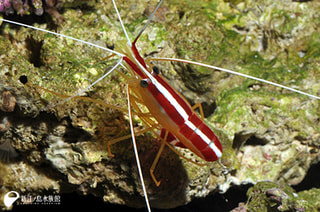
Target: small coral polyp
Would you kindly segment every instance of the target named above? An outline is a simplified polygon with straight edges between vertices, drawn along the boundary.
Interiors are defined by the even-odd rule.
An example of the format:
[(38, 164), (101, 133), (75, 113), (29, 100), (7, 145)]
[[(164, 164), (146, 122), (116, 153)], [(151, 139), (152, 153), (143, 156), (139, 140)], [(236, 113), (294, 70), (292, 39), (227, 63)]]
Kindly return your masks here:
[(20, 0), (0, 0), (0, 12), (4, 12), (6, 15), (13, 14), (15, 10), (19, 15), (26, 15), (34, 13), (34, 14), (38, 15), (42, 15), (44, 10), (42, 1), (40, 0), (24, 0), (26, 1)]
[[(0, 13), (4, 13), (6, 15), (11, 15), (15, 13), (22, 16), (25, 15), (30, 15), (34, 14), (40, 16), (44, 14), (44, 12), (48, 13), (53, 16), (56, 20), (57, 23), (61, 23), (64, 19), (63, 16), (61, 16), (57, 10), (57, 8), (61, 7), (65, 0), (48, 0), (44, 1), (40, 0), (0, 0)], [(69, 1), (67, 2), (72, 2), (73, 0)]]

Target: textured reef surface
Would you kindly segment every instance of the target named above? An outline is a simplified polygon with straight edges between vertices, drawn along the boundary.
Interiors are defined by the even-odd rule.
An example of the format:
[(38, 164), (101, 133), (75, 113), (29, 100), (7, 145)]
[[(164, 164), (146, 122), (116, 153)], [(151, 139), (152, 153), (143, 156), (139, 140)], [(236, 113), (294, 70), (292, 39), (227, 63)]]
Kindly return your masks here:
[[(57, 24), (62, 23), (64, 20), (63, 16), (58, 12), (58, 9), (60, 9), (68, 3), (72, 3), (74, 1), (72, 0), (44, 0), (46, 1), (38, 0), (0, 0), (0, 13), (1, 13), (7, 16), (11, 15), (16, 14), (22, 17), (28, 15), (34, 14), (38, 16), (42, 16), (45, 12), (46, 13), (52, 16), (55, 20)], [(78, 0), (79, 3), (83, 0)]]
[[(77, 42), (34, 30), (2, 23), (0, 33), (0, 200), (10, 190), (16, 190), (21, 194), (38, 195), (67, 193), (76, 191), (82, 195), (92, 194), (107, 202), (127, 205), (131, 207), (144, 207), (144, 201), (136, 167), (130, 138), (110, 146), (113, 156), (108, 154), (108, 141), (130, 134), (126, 104), (126, 79), (117, 73), (108, 77), (85, 93), (86, 98), (76, 98), (57, 105), (68, 95), (72, 95), (85, 88), (105, 73), (117, 59), (102, 60), (110, 53)], [(181, 63), (152, 61), (160, 68), (162, 74), (192, 105), (199, 102), (203, 105), (206, 123), (212, 128), (222, 142), (224, 153), (221, 162), (227, 170), (216, 162), (209, 163), (203, 166), (196, 165), (180, 157), (167, 147), (163, 153), (154, 174), (162, 182), (158, 188), (149, 176), (149, 169), (159, 148), (159, 141), (150, 132), (137, 136), (138, 148), (151, 205), (157, 208), (173, 208), (216, 192), (226, 192), (230, 186), (251, 183), (256, 185), (248, 191), (248, 203), (239, 205), (234, 211), (274, 209), (280, 211), (296, 210), (300, 211), (319, 210), (319, 203), (312, 200), (320, 194), (319, 187), (297, 193), (290, 186), (299, 184), (304, 178), (310, 166), (319, 162), (320, 156), (320, 104), (318, 100), (248, 79), (218, 71)], [(171, 0), (164, 3), (136, 45), (144, 57), (171, 57), (191, 60), (221, 67), (269, 80), (316, 95), (320, 97), (320, 34), (318, 28), (320, 3), (316, 1), (300, 2), (286, 1), (177, 1)], [(71, 3), (60, 11), (65, 22), (43, 21), (42, 17), (24, 15), (20, 21), (106, 47), (118, 49), (117, 43), (124, 39), (121, 27), (111, 2), (102, 0), (95, 2), (84, 2), (79, 6)], [(157, 4), (156, 0), (142, 1), (117, 1), (119, 11), (132, 41), (139, 32)], [(178, 148), (185, 157), (202, 162), (188, 150)], [(133, 116), (136, 131), (145, 129), (138, 116)]]

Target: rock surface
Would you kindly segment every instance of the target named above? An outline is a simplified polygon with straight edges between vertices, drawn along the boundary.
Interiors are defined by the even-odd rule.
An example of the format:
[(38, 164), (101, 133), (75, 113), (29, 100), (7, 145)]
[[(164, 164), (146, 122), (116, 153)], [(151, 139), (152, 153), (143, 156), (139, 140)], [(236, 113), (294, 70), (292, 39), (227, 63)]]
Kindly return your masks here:
[[(116, 74), (105, 79), (85, 94), (90, 97), (124, 109), (107, 108), (104, 104), (82, 99), (74, 99), (56, 106), (63, 98), (33, 86), (29, 83), (66, 95), (73, 94), (89, 85), (105, 72), (116, 60), (102, 61), (110, 54), (68, 39), (63, 39), (29, 29), (2, 24), (1, 28), (0, 87), (0, 143), (8, 145), (19, 155), (7, 154), (6, 160), (0, 163), (0, 197), (13, 188), (22, 194), (55, 194), (77, 191), (84, 195), (93, 194), (107, 202), (125, 204), (134, 207), (144, 207), (144, 202), (135, 164), (130, 139), (112, 145), (113, 158), (107, 153), (107, 141), (130, 133), (126, 111), (125, 79)], [(138, 144), (151, 205), (157, 208), (171, 208), (188, 203), (195, 198), (203, 197), (211, 192), (227, 190), (231, 184), (254, 183), (267, 180), (292, 185), (298, 184), (304, 177), (310, 165), (319, 162), (320, 152), (319, 100), (313, 99), (278, 88), (221, 72), (183, 64), (154, 61), (168, 81), (193, 104), (199, 102), (203, 104), (208, 125), (215, 131), (223, 144), (224, 152), (221, 162), (230, 170), (229, 174), (217, 163), (209, 163), (204, 166), (197, 166), (181, 158), (167, 148), (160, 159), (155, 174), (163, 182), (157, 188), (149, 176), (149, 169), (159, 147), (158, 141), (149, 133), (137, 137)], [(276, 82), (320, 96), (319, 65), (319, 33), (316, 26), (320, 21), (318, 14), (320, 4), (316, 1), (302, 3), (289, 1), (274, 2), (270, 1), (247, 1), (210, 2), (166, 1), (137, 44), (143, 56), (183, 58), (227, 68)], [(78, 8), (66, 8), (63, 15), (67, 21), (56, 28), (35, 18), (26, 18), (26, 22), (104, 46), (113, 47), (123, 36), (120, 25), (110, 1), (87, 4)], [(157, 1), (119, 1), (118, 7), (131, 39), (140, 31)], [(133, 118), (137, 129), (143, 129), (143, 125), (137, 116)], [(196, 160), (195, 156), (187, 150), (179, 149), (185, 156)], [(25, 86), (18, 80), (22, 76), (27, 76), (29, 82)]]

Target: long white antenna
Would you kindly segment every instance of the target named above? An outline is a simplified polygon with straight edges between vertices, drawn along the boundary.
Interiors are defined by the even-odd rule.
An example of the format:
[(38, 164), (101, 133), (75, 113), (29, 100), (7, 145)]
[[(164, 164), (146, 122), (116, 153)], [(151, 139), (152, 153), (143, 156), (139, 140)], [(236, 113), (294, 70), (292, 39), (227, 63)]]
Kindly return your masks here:
[(145, 185), (144, 180), (140, 163), (140, 161), (137, 148), (134, 131), (132, 116), (131, 105), (130, 97), (129, 86), (127, 86), (127, 91), (128, 107), (128, 111), (130, 126), (131, 135), (132, 139), (133, 147), (138, 170), (140, 179), (141, 182), (144, 195), (147, 208), (149, 212), (151, 212), (147, 191)]
[(4, 19), (0, 17), (0, 21), (2, 21), (24, 27), (40, 31), (51, 34), (61, 37), (67, 38), (84, 44), (98, 48), (109, 52), (119, 56), (122, 57), (125, 55), (113, 50), (95, 44), (85, 41), (69, 36), (61, 34), (51, 31), (40, 28), (25, 24), (9, 20), (5, 19)]
[(159, 8), (163, 1), (164, 0), (161, 0), (158, 4), (154, 11), (153, 12), (150, 16), (147, 22), (142, 29), (138, 34), (135, 39), (134, 42), (134, 44), (141, 35), (146, 28), (149, 24), (155, 14)]
[(125, 28), (123, 23), (119, 12), (118, 11), (116, 4), (114, 0), (112, 0), (114, 7), (116, 11), (117, 15), (119, 19), (119, 21), (120, 23), (124, 33), (128, 42), (128, 46), (131, 47), (131, 45), (132, 47), (131, 42)]
[(261, 79), (256, 77), (241, 73), (226, 69), (214, 66), (201, 63), (187, 60), (182, 59), (168, 58), (150, 58), (150, 60), (163, 61), (170, 61), (181, 62), (191, 64), (218, 70), (235, 75), (241, 76), (247, 78), (262, 82), (268, 84), (278, 87), (284, 88), (284, 89), (288, 90), (313, 98), (320, 100), (320, 97), (304, 92), (296, 89), (292, 88), (276, 83), (267, 80)]
[[(128, 113), (130, 125), (130, 128), (132, 140), (134, 152), (135, 157), (138, 170), (139, 176), (141, 183), (145, 200), (148, 212), (151, 212), (151, 210), (147, 192), (146, 187), (144, 181), (143, 175), (140, 162), (139, 156), (136, 143), (134, 130), (132, 117), (131, 104), (130, 97), (129, 86), (127, 86), (127, 91), (128, 109)], [(116, 5), (114, 0), (112, 0), (113, 4), (120, 22), (122, 28), (127, 40), (129, 48), (130, 47), (132, 47), (132, 45), (128, 35), (122, 21), (121, 17), (119, 13)]]

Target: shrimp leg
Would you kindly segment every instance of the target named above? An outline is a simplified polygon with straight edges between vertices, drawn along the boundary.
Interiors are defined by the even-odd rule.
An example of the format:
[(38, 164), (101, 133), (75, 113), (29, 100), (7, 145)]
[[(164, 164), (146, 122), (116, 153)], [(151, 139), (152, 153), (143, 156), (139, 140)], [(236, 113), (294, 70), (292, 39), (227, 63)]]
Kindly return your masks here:
[(159, 182), (156, 178), (154, 174), (154, 171), (162, 153), (165, 146), (169, 131), (166, 131), (166, 133), (164, 137), (165, 138), (161, 138), (161, 144), (158, 152), (150, 168), (150, 174), (153, 180), (157, 186), (159, 186), (161, 182), (161, 179)]

